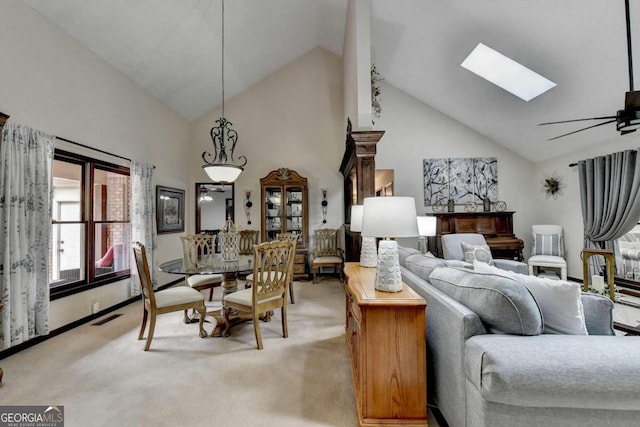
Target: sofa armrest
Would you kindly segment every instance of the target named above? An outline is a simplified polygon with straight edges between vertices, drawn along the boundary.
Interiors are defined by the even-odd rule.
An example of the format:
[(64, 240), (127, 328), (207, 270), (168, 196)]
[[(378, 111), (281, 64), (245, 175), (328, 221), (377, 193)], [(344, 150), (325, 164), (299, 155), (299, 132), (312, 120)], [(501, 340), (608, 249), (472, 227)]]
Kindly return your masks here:
[(613, 327), (613, 316), (612, 312), (614, 305), (612, 301), (607, 297), (600, 295), (583, 293), (581, 297), (587, 330), (590, 335), (615, 335)]
[(640, 260), (640, 249), (633, 249), (621, 248), (620, 251), (621, 256), (625, 259), (636, 260)]

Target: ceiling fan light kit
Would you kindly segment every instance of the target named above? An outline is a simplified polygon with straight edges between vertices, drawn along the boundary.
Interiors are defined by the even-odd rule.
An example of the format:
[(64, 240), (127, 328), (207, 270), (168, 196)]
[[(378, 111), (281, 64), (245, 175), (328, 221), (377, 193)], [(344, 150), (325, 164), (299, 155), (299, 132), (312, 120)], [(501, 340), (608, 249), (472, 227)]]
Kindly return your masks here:
[(640, 91), (634, 91), (630, 92), (626, 92), (625, 101), (625, 110), (619, 110), (616, 117), (616, 127), (623, 135), (629, 133), (633, 132), (639, 128), (640, 128)]

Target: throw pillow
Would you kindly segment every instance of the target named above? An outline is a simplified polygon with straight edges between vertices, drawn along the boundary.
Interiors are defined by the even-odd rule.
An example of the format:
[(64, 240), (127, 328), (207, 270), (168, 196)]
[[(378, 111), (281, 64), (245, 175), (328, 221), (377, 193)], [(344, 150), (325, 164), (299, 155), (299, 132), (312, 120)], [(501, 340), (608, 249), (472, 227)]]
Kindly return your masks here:
[(564, 246), (562, 234), (543, 234), (535, 233), (533, 236), (533, 243), (531, 255), (548, 255), (564, 257)]
[(461, 241), (461, 245), (464, 255), (464, 261), (471, 263), (475, 260), (489, 264), (493, 263), (492, 255), (490, 249), (488, 245), (472, 245), (462, 242)]
[(490, 332), (515, 335), (539, 335), (543, 329), (543, 321), (541, 312), (533, 296), (526, 286), (511, 278), (490, 274), (481, 274), (468, 269), (445, 267), (440, 267), (433, 270), (429, 278), (430, 283), (438, 289), (475, 312)]
[(543, 315), (544, 333), (579, 335), (588, 335), (581, 298), (580, 284), (522, 274), (500, 269), (477, 261), (474, 264), (474, 270), (483, 273), (499, 275), (516, 280), (526, 286), (533, 295)]

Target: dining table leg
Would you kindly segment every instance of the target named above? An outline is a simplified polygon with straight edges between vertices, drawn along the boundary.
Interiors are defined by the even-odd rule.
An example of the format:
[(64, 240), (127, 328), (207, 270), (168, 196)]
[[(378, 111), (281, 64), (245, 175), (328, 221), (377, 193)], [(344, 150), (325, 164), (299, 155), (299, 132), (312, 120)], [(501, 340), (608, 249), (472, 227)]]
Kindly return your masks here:
[[(223, 275), (222, 290), (223, 288), (223, 297), (238, 290), (237, 285), (237, 272), (225, 272)], [(222, 337), (225, 329), (224, 310), (223, 308), (207, 313), (216, 320), (216, 325), (211, 334), (212, 337)], [(232, 310), (230, 320), (231, 326), (246, 320), (243, 316), (242, 318), (237, 317), (237, 310)]]

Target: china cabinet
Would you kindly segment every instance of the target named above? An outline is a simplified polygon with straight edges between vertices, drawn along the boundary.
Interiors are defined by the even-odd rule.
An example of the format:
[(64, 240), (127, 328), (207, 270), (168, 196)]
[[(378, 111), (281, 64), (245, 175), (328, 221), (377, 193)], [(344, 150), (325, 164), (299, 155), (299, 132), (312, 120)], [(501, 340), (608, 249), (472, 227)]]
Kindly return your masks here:
[(266, 177), (260, 179), (261, 187), (261, 241), (274, 241), (279, 233), (293, 233), (298, 234), (297, 248), (294, 263), (294, 275), (298, 277), (307, 276), (307, 259), (309, 234), (308, 225), (308, 193), (307, 178), (303, 177), (293, 170), (285, 168), (281, 168), (270, 172)]

